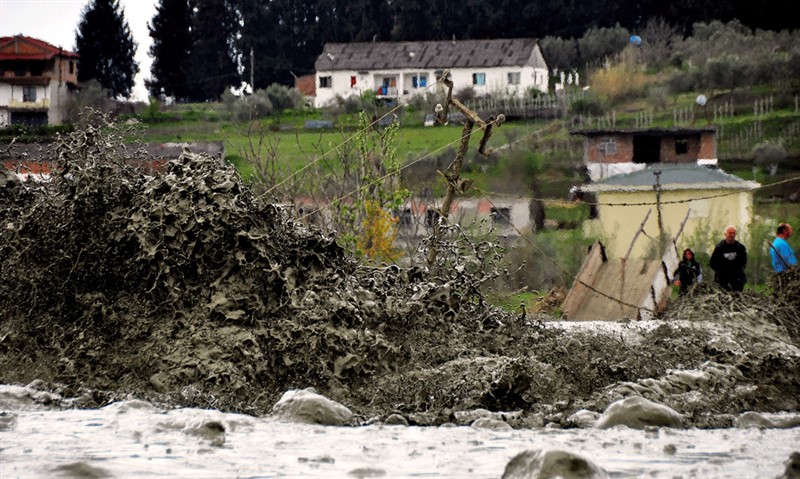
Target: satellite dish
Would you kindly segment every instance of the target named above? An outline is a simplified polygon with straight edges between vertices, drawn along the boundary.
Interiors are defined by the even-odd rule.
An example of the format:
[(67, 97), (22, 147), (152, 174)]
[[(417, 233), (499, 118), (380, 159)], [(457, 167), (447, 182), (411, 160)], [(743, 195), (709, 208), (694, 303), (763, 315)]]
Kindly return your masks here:
[(696, 99), (696, 103), (700, 106), (705, 106), (707, 102), (707, 98), (705, 95), (701, 94), (699, 95), (698, 95)]

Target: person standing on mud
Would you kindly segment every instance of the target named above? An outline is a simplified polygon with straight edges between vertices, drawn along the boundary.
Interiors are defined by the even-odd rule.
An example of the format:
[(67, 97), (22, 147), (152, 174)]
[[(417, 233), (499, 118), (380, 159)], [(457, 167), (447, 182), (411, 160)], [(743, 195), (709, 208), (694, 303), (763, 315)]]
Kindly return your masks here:
[(735, 227), (729, 225), (724, 230), (724, 239), (717, 244), (712, 254), (710, 261), (710, 265), (715, 274), (715, 282), (721, 287), (727, 290), (737, 292), (743, 291), (746, 282), (745, 269), (747, 261), (747, 254), (745, 246), (736, 240), (736, 235), (737, 231)]
[(773, 269), (776, 273), (780, 273), (797, 266), (797, 260), (794, 252), (788, 242), (788, 238), (792, 236), (793, 230), (791, 226), (787, 223), (782, 223), (777, 228), (775, 240), (771, 244), (770, 250)]
[(702, 273), (702, 269), (699, 263), (695, 260), (693, 251), (689, 248), (686, 248), (683, 253), (682, 260), (673, 274), (674, 284), (679, 287), (679, 295), (684, 296), (688, 291), (691, 285), (702, 282), (703, 277)]

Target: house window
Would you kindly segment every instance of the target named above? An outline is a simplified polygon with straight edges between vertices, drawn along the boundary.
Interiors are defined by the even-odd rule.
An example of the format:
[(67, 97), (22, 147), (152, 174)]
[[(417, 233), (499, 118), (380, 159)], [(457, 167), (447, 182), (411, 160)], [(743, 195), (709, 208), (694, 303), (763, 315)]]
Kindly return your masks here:
[(355, 76), (351, 76), (350, 79), (350, 86), (351, 88), (355, 88), (357, 83), (357, 77)]
[(36, 88), (33, 86), (22, 86), (23, 98), (23, 102), (36, 102)]
[(319, 84), (320, 88), (332, 88), (332, 77), (330, 76), (322, 76), (320, 77), (319, 78)]
[(617, 149), (616, 142), (613, 138), (605, 138), (599, 143), (598, 148), (601, 155), (613, 155), (617, 153)]
[(75, 63), (74, 61), (70, 61), (69, 64), (69, 73), (72, 74), (75, 72)]
[(510, 207), (491, 207), (491, 217), (493, 226), (510, 226), (511, 222)]
[(472, 76), (472, 84), (480, 86), (485, 85), (486, 81), (486, 77), (485, 73), (473, 73)]
[(414, 75), (416, 76), (412, 76), (412, 84), (413, 88), (426, 88), (427, 86), (427, 75)]
[(683, 155), (688, 153), (688, 139), (684, 138), (678, 138), (675, 142), (675, 153), (678, 155)]
[(521, 83), (521, 73), (519, 72), (510, 72), (507, 74), (508, 84), (514, 85), (517, 85)]

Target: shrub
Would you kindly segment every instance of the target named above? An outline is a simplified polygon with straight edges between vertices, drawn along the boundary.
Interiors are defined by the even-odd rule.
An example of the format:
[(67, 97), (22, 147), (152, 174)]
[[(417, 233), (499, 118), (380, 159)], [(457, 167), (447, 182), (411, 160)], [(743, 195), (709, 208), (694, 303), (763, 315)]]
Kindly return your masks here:
[(770, 141), (766, 141), (756, 145), (753, 149), (752, 153), (755, 164), (763, 168), (771, 174), (774, 175), (777, 171), (778, 165), (786, 160), (787, 156), (787, 152), (783, 145), (777, 142)]
[(93, 79), (82, 84), (80, 89), (70, 100), (67, 105), (67, 117), (70, 122), (74, 123), (78, 123), (83, 116), (84, 111), (89, 109), (103, 113), (109, 114), (113, 112), (115, 108), (115, 103), (110, 97), (110, 91), (103, 88), (97, 80)]
[(258, 90), (252, 95), (241, 97), (236, 97), (232, 94), (235, 100), (231, 102), (231, 97), (223, 93), (223, 103), (231, 117), (237, 121), (246, 121), (252, 119), (262, 118), (271, 115), (273, 111), (273, 106), (265, 90)]
[(628, 99), (641, 94), (647, 84), (647, 76), (638, 68), (625, 64), (621, 64), (604, 69), (599, 69), (590, 73), (589, 82), (592, 86), (593, 91), (600, 97), (604, 97), (612, 103)]
[(574, 114), (590, 115), (595, 116), (600, 116), (604, 114), (604, 109), (599, 99), (593, 96), (585, 96), (574, 101), (570, 106), (570, 111)]
[(581, 63), (596, 63), (610, 57), (614, 57), (624, 49), (629, 43), (630, 33), (625, 29), (618, 25), (612, 28), (595, 28), (589, 29), (577, 43)]
[(698, 73), (690, 71), (683, 71), (672, 74), (667, 81), (668, 91), (674, 94), (690, 92), (695, 91), (700, 83), (698, 79)]
[(573, 39), (567, 40), (551, 36), (546, 36), (540, 43), (543, 55), (546, 60), (548, 65), (551, 69), (568, 70), (574, 67), (578, 62), (577, 42)]
[(464, 103), (477, 98), (477, 94), (473, 86), (467, 86), (455, 92), (453, 96), (461, 102)]
[(275, 83), (266, 88), (265, 92), (275, 110), (281, 111), (282, 110), (299, 108), (303, 106), (303, 100), (302, 96), (298, 90), (294, 88), (290, 88), (280, 84)]
[(352, 114), (357, 113), (363, 110), (363, 105), (362, 100), (359, 96), (353, 95), (343, 98), (337, 96), (337, 103), (339, 107), (340, 112), (346, 114)]

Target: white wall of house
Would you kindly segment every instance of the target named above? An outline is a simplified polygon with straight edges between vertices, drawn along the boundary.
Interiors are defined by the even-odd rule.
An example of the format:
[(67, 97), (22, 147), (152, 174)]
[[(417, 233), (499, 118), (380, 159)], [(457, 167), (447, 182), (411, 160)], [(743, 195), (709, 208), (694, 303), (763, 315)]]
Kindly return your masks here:
[(26, 88), (21, 85), (15, 85), (0, 83), (0, 106), (9, 106), (11, 105), (24, 107), (29, 106), (33, 108), (39, 108), (49, 104), (49, 93), (46, 86), (38, 85), (29, 87), (34, 93), (35, 101), (26, 101), (24, 94)]
[(26, 99), (24, 93), (25, 89), (20, 85), (14, 85), (7, 83), (0, 83), (0, 126), (6, 126), (10, 124), (11, 120), (11, 108), (18, 110), (26, 109), (37, 110), (48, 109), (51, 107), (49, 90), (46, 86), (31, 86), (35, 99), (34, 101), (24, 101), (31, 99)]
[(0, 126), (9, 125), (11, 120), (10, 109), (19, 110), (29, 109), (34, 110), (48, 110), (48, 124), (62, 124), (66, 119), (66, 112), (67, 100), (71, 97), (71, 92), (67, 86), (54, 81), (47, 85), (32, 86), (35, 96), (35, 101), (26, 101), (23, 86), (6, 83), (0, 83)]
[[(417, 95), (435, 91), (437, 74), (440, 70), (378, 70), (369, 72), (345, 71), (321, 71), (316, 73), (316, 90), (315, 107), (319, 108), (331, 104), (338, 97), (346, 98), (353, 95), (360, 95), (367, 91), (375, 91), (381, 98), (393, 98), (404, 102)], [(548, 73), (546, 69), (536, 69), (530, 66), (523, 67), (505, 67), (450, 69), (454, 93), (471, 86), (478, 96), (486, 95), (522, 97), (530, 88), (546, 93), (548, 89)], [(385, 84), (389, 87), (385, 90), (377, 91)]]
[(12, 97), (12, 89), (10, 84), (4, 83), (0, 83), (0, 107), (7, 107), (9, 104)]

